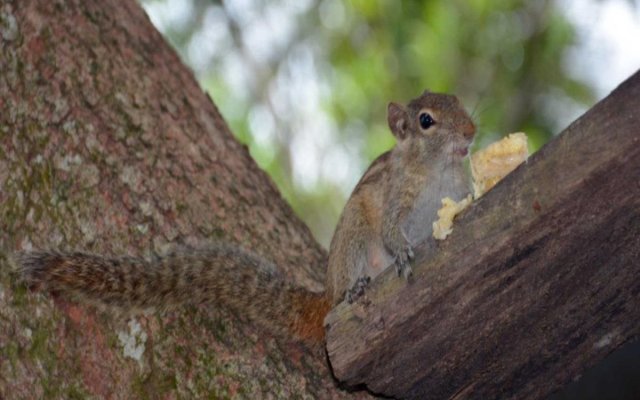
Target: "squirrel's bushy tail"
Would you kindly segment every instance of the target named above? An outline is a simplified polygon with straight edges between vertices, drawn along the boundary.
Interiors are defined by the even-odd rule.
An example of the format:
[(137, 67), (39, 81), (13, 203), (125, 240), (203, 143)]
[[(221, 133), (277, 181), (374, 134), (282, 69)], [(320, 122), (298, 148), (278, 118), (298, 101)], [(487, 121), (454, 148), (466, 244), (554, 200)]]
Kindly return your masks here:
[(200, 249), (184, 250), (151, 260), (130, 257), (112, 258), (78, 252), (70, 253), (43, 251), (18, 253), (15, 257), (20, 274), (30, 288), (48, 290), (73, 300), (111, 305), (126, 309), (162, 308), (189, 303), (193, 304), (206, 303), (218, 307), (225, 307), (236, 313), (264, 326), (276, 334), (293, 335), (303, 339), (322, 340), (324, 333), (322, 322), (330, 307), (324, 293), (314, 293), (288, 284), (278, 272), (275, 266), (256, 255), (233, 245), (218, 245)]

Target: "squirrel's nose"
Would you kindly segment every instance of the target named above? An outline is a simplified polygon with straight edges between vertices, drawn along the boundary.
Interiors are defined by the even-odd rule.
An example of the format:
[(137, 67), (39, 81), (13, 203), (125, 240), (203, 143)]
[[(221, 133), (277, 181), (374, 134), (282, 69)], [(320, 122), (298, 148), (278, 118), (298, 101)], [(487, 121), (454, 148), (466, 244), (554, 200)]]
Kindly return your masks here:
[(471, 121), (460, 126), (459, 128), (465, 138), (469, 139), (473, 139), (476, 130), (475, 126)]

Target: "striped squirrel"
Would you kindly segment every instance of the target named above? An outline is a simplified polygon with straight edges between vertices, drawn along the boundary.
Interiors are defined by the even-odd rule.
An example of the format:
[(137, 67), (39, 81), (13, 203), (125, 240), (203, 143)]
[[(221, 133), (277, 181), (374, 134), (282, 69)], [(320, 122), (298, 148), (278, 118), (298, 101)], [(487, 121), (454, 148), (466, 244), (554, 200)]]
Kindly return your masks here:
[(205, 303), (227, 308), (265, 327), (275, 334), (320, 343), (324, 337), (323, 319), (330, 309), (345, 299), (351, 301), (360, 295), (368, 282), (393, 264), (399, 275), (411, 275), (410, 261), (415, 246), (429, 238), (441, 199), (447, 196), (462, 200), (469, 192), (469, 181), (462, 163), (475, 132), (474, 123), (455, 96), (425, 92), (405, 107), (392, 102), (388, 106), (388, 125), (397, 140), (396, 146), (376, 159), (361, 178), (346, 204), (331, 241), (325, 293), (313, 293), (286, 283), (274, 265), (262, 257), (236, 245), (219, 243), (200, 249), (185, 249), (151, 260), (130, 257), (110, 258), (80, 252), (70, 253), (39, 251), (18, 253), (15, 257), (22, 278), (32, 289), (44, 289), (81, 302), (103, 303), (127, 309), (162, 307), (187, 303)]

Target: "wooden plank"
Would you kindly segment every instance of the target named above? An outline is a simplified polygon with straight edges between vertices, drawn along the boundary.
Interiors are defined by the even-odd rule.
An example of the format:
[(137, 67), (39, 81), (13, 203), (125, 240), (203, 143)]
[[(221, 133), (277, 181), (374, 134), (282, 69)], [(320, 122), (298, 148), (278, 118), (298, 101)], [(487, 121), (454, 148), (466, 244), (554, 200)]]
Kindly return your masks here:
[(340, 304), (327, 317), (327, 350), (335, 376), (349, 385), (366, 385), (371, 391), (400, 398), (543, 398), (579, 376), (582, 372), (640, 333), (640, 97), (640, 71), (606, 97), (467, 210), (456, 222), (452, 236), (440, 244), (436, 254), (418, 253), (412, 281), (408, 283), (388, 271), (371, 285), (365, 296), (352, 305)]

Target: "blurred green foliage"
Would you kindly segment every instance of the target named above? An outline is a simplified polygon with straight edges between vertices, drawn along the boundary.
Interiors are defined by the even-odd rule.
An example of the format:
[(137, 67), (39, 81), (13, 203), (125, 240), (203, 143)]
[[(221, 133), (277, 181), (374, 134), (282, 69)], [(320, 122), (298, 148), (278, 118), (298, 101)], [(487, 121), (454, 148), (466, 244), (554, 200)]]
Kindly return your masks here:
[(386, 105), (390, 100), (406, 102), (426, 89), (457, 94), (472, 114), (480, 130), (474, 146), (484, 145), (509, 132), (524, 131), (529, 135), (531, 147), (536, 150), (555, 133), (559, 132), (579, 110), (594, 102), (592, 88), (570, 76), (566, 66), (577, 35), (556, 1), (497, 0), (404, 1), (392, 0), (240, 0), (220, 2), (198, 0), (143, 0), (154, 22), (196, 73), (240, 140), (248, 144), (256, 161), (269, 172), (300, 217), (307, 222), (321, 243), (328, 244), (342, 206), (361, 173), (371, 160), (394, 144), (386, 125)]

